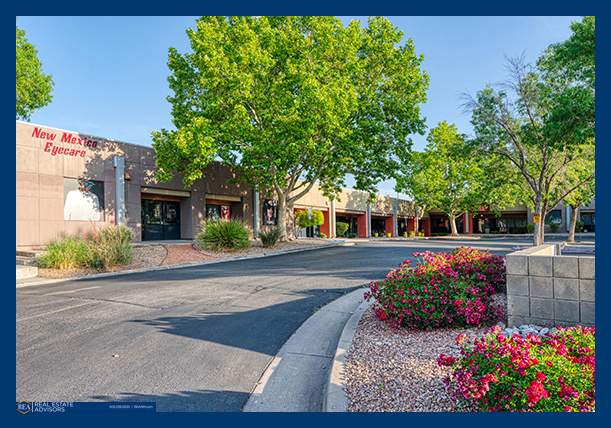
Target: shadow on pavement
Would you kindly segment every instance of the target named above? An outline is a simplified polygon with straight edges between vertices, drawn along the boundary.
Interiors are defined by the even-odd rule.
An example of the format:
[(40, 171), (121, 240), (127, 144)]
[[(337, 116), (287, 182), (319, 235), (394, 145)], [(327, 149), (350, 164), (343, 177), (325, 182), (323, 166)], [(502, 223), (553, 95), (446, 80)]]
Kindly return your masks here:
[(166, 316), (155, 318), (129, 320), (128, 322), (154, 327), (160, 332), (215, 343), (274, 356), (280, 348), (299, 327), (312, 315), (314, 308), (318, 308), (360, 287), (353, 287), (326, 293), (316, 292), (294, 292), (284, 296), (291, 301), (266, 306), (255, 309), (245, 308), (241, 311), (233, 305), (230, 311), (205, 311), (200, 314), (191, 316)]

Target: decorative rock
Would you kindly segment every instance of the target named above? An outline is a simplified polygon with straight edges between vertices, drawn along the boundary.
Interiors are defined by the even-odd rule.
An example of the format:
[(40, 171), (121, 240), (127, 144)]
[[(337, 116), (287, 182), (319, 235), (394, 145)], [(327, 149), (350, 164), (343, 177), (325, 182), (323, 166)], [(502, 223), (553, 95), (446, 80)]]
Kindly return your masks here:
[[(521, 325), (518, 327), (506, 327), (504, 323), (500, 322), (495, 325), (501, 328), (500, 333), (504, 335), (505, 337), (510, 338), (514, 335), (517, 335), (523, 338), (527, 338), (529, 334), (535, 336), (542, 338), (547, 334), (554, 334), (559, 330), (555, 327), (551, 328), (542, 327), (537, 325), (532, 324), (526, 325)], [(471, 333), (467, 336), (472, 337), (481, 338), (483, 335), (476, 335)], [(494, 335), (488, 335), (489, 337)]]

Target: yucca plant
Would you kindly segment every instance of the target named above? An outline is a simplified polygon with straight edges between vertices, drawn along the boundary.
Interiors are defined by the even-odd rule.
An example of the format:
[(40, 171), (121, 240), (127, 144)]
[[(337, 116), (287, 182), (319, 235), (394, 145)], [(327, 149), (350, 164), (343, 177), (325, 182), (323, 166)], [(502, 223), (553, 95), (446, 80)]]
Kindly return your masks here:
[(200, 232), (197, 238), (198, 242), (204, 247), (218, 251), (223, 250), (236, 250), (249, 248), (251, 245), (250, 239), (250, 234), (245, 223), (240, 219), (234, 219), (226, 220), (216, 217), (203, 221), (200, 227)]
[(261, 240), (262, 244), (266, 247), (271, 247), (275, 246), (282, 236), (283, 232), (282, 228), (278, 226), (269, 227), (259, 231), (258, 236)]

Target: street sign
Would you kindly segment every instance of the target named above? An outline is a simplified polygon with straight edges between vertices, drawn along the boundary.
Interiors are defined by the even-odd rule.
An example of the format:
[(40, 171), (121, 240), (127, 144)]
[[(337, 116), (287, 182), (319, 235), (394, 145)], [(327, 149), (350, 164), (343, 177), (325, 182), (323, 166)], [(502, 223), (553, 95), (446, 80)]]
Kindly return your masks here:
[(534, 218), (533, 222), (536, 223), (540, 223), (540, 215), (538, 214), (534, 214)]
[(312, 215), (311, 207), (308, 207), (308, 218), (311, 219)]

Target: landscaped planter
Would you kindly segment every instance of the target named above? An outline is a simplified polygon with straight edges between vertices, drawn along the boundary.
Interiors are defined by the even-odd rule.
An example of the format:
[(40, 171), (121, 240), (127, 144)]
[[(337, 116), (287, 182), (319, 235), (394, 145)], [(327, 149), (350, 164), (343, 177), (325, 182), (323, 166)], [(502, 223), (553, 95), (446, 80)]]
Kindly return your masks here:
[(508, 325), (534, 324), (544, 326), (572, 326), (578, 324), (584, 326), (593, 326), (595, 322), (595, 258), (591, 256), (570, 256), (560, 255), (555, 245), (544, 245), (510, 253), (506, 257), (508, 309)]

